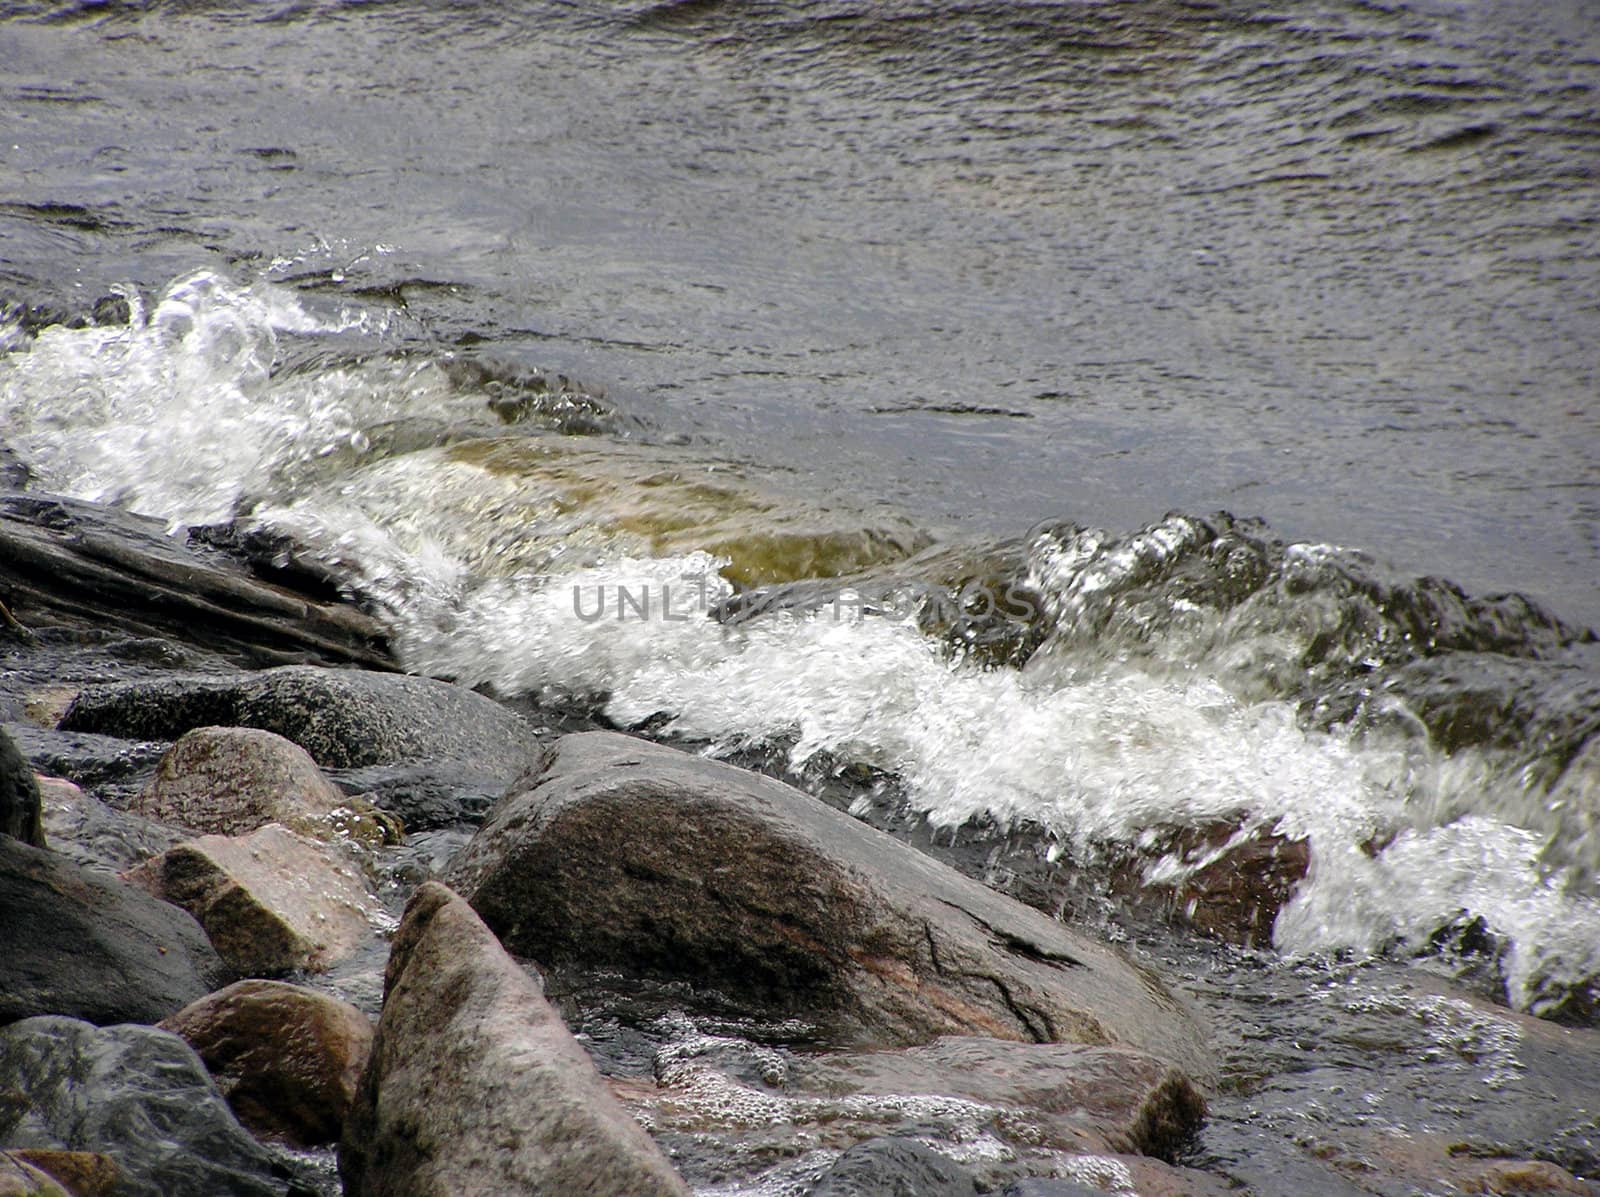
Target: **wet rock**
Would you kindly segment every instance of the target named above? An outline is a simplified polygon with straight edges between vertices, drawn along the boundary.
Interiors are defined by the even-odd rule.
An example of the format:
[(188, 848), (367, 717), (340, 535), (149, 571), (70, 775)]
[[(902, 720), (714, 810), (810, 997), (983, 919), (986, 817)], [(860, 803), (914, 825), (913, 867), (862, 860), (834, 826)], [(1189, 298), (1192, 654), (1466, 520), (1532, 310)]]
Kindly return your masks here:
[(985, 1192), (1031, 1170), (1045, 1171), (1060, 1154), (1152, 1152), (1170, 1160), (1190, 1144), (1203, 1116), (1204, 1102), (1191, 1083), (1171, 1065), (1130, 1049), (954, 1037), (907, 1049), (835, 1053), (787, 1050), (737, 1037), (695, 1033), (656, 1052), (653, 1085), (614, 1081), (619, 1097), (681, 1158), (696, 1184), (716, 1179), (710, 1170), (693, 1171), (711, 1143), (717, 1160), (770, 1160), (805, 1150), (847, 1152), (885, 1135), (916, 1140), (946, 1154), (968, 1158), (970, 1144), (981, 1139), (990, 1150), (965, 1166)]
[(502, 769), (488, 769), (472, 763), (446, 761), (372, 766), (357, 769), (329, 771), (329, 777), (346, 792), (397, 818), (409, 834), (478, 824), (509, 784)]
[(168, 535), (163, 522), (91, 502), (33, 492), (0, 494), (0, 589), (19, 626), (34, 634), (45, 629), (117, 630), (143, 637), (173, 635), (188, 644), (214, 649), (241, 665), (252, 667), (296, 662), (353, 663), (376, 668), (392, 668), (384, 627), (352, 605), (319, 601), (255, 578), (244, 566), (220, 553), (192, 548)]
[[(9, 1153), (11, 1157), (35, 1168), (57, 1182), (73, 1197), (115, 1197), (121, 1181), (121, 1173), (113, 1159), (103, 1153), (38, 1149), (22, 1149)], [(0, 1182), (0, 1193), (5, 1193), (3, 1182)]]
[(977, 1191), (972, 1175), (953, 1161), (914, 1139), (904, 1138), (884, 1138), (863, 1143), (844, 1152), (817, 1184), (810, 1189), (806, 1197), (972, 1197)]
[(232, 979), (193, 917), (117, 879), (87, 870), (56, 854), (0, 836), (0, 986), (0, 1024), (43, 1013), (68, 1014), (97, 1023), (156, 1021)]
[(282, 1197), (287, 1186), (276, 1175), (281, 1169), (274, 1157), (238, 1124), (195, 1053), (178, 1036), (150, 1027), (124, 1025), (101, 1028), (65, 1017), (37, 1017), (0, 1029), (0, 1147), (103, 1153), (114, 1161), (121, 1173), (118, 1197)]
[(0, 730), (0, 834), (40, 848), (45, 846), (41, 815), (41, 799), (32, 769), (8, 735)]
[(0, 1152), (0, 1197), (66, 1197), (62, 1189), (51, 1176), (25, 1160), (7, 1152)]
[(1111, 891), (1137, 907), (1158, 907), (1165, 916), (1227, 943), (1249, 947), (1271, 947), (1275, 919), (1306, 875), (1310, 864), (1309, 842), (1290, 839), (1266, 827), (1219, 820), (1195, 826), (1153, 828), (1136, 848), (1107, 848), (1111, 855)]
[(73, 783), (61, 778), (42, 777), (38, 777), (43, 807), (43, 822), (52, 850), (80, 864), (112, 873), (121, 873), (173, 847), (184, 838), (181, 832), (155, 820), (118, 810), (89, 795)]
[(377, 906), (357, 872), (329, 847), (273, 824), (244, 837), (204, 836), (180, 844), (127, 874), (128, 879), (192, 914), (228, 966), (243, 976), (270, 977), (301, 969), (318, 972), (347, 957), (373, 933), (372, 918)]
[(245, 980), (199, 1000), (163, 1021), (160, 1026), (179, 1035), (196, 1050), (242, 1124), (259, 1136), (306, 1147), (337, 1141), (371, 1048), (373, 1029), (366, 1016), (349, 1004), (313, 990), (276, 981)]
[(93, 788), (101, 798), (108, 793), (126, 794), (130, 801), (152, 773), (168, 745), (160, 743), (133, 741), (107, 736), (58, 732), (15, 723), (7, 725), (7, 731), (38, 772), (62, 777), (78, 785)]
[(1102, 1194), (1138, 1194), (1142, 1197), (1231, 1197), (1237, 1190), (1209, 1175), (1190, 1169), (1176, 1167), (1145, 1157), (1121, 1155), (1081, 1155), (1063, 1157), (1056, 1162), (1053, 1176), (1024, 1178), (1003, 1189), (1001, 1197), (1098, 1197)]
[(729, 997), (741, 1011), (823, 1021), (832, 1035), (863, 1043), (915, 1044), (946, 1034), (1136, 1046), (1200, 1075), (1212, 1067), (1199, 1032), (1184, 1008), (1156, 979), (1113, 952), (780, 782), (613, 733), (586, 733), (563, 738), (551, 751), (543, 775), (503, 798), (447, 875), (512, 950), (568, 975), (605, 969), (681, 982)]
[(537, 746), (535, 729), (516, 713), (467, 689), (431, 679), (365, 671), (287, 667), (231, 677), (184, 676), (89, 687), (81, 692), (63, 720), (62, 730), (96, 732), (132, 738), (173, 740), (197, 726), (251, 727), (273, 732), (299, 744), (323, 768), (350, 768), (431, 760), (469, 761), (509, 782), (525, 769)]
[(414, 894), (395, 940), (386, 975), (384, 1004), (372, 1055), (340, 1147), (340, 1170), (348, 1196), (531, 1192), (648, 1197), (659, 1193), (687, 1197), (688, 1190), (645, 1133), (608, 1092), (586, 1054), (528, 978), (466, 904), (444, 887), (430, 881)]
[(359, 799), (348, 799), (326, 779), (305, 750), (276, 733), (243, 727), (201, 727), (185, 733), (162, 758), (155, 775), (131, 807), (134, 812), (199, 833), (238, 835), (276, 822), (309, 837), (326, 840), (347, 839), (372, 846), (400, 839), (397, 822)]

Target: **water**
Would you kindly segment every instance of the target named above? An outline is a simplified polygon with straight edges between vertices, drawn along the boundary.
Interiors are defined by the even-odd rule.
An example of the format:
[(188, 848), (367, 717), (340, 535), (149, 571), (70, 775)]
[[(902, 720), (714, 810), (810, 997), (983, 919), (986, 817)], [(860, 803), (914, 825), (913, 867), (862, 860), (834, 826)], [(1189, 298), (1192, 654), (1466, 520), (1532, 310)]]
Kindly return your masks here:
[(1054, 4), (894, 4), (6, 5), (0, 29), (0, 409), (4, 440), (44, 487), (123, 504), (183, 527), (239, 520), (318, 560), (388, 618), (407, 666), (753, 759), (934, 827), (1021, 827), (1064, 870), (1139, 851), (1144, 882), (1179, 882), (1206, 862), (1162, 846), (1156, 828), (1220, 826), (1307, 843), (1311, 869), (1271, 925), (1272, 948), (1286, 961), (1436, 958), (1441, 934), (1475, 925), (1490, 943), (1487, 990), (1536, 1015), (1590, 1019), (1600, 942), (1600, 524), (1595, 138), (1600, 22), (1585, 4)]

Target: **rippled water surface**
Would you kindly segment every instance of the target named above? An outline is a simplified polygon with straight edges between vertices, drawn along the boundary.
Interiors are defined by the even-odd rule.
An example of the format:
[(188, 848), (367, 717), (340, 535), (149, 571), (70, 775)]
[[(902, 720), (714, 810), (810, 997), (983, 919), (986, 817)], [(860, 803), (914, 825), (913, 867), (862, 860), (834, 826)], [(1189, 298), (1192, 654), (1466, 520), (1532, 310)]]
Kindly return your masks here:
[(12, 4), (0, 7), (0, 439), (42, 488), (119, 503), (183, 527), (233, 522), (335, 577), (387, 619), (407, 667), (581, 712), (811, 780), (835, 800), (923, 827), (1020, 830), (1039, 869), (1138, 860), (1134, 885), (1180, 884), (1213, 862), (1160, 838), (1185, 827), (1302, 844), (1311, 863), (1250, 957), (1159, 952), (1216, 1016), (1228, 1081), (1197, 1159), (1266, 1193), (1359, 1170), (1358, 1130), (1485, 1135), (1501, 1124), (1520, 1150), (1596, 1170), (1595, 1090), (1570, 1042), (1392, 978), (1417, 957), (1535, 1015), (1592, 1023), (1600, 981), (1600, 350), (1600, 11), (1585, 3), (717, 3), (532, 3)]

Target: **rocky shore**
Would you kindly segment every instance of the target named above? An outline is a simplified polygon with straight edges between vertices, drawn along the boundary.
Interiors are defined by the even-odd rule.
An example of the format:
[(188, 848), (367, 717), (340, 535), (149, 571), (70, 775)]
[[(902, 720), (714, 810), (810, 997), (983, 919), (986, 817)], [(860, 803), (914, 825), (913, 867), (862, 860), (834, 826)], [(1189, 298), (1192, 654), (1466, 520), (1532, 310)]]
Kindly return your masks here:
[[(380, 624), (284, 547), (244, 544), (222, 530), (180, 542), (156, 525), (97, 505), (16, 492), (0, 504), (0, 1195), (429, 1194), (433, 1193), (914, 1195), (1218, 1194), (1260, 1184), (1196, 1148), (1212, 1110), (1238, 1102), (1249, 1052), (1235, 1026), (1220, 1031), (1182, 978), (1053, 915), (1072, 908), (1017, 869), (957, 868), (973, 858), (913, 827), (892, 836), (783, 781), (611, 729), (396, 671)], [(1600, 1050), (1595, 1033), (1498, 1013), (1525, 1049), (1514, 1077), (1564, 1108), (1494, 1144), (1452, 1126), (1382, 1146), (1298, 1144), (1338, 1192), (1600, 1193)], [(1151, 899), (1219, 938), (1255, 947), (1306, 864), (1293, 845), (1213, 829), (1185, 832), (1217, 862), (1189, 884), (1213, 889)], [(1482, 1005), (1451, 991), (1453, 1017)]]

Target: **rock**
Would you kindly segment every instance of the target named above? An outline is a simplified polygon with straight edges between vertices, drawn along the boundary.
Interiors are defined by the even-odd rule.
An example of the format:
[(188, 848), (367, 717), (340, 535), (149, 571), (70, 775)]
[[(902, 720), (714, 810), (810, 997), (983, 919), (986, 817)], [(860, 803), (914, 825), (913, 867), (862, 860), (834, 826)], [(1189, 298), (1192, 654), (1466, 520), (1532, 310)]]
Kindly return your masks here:
[(608, 1197), (688, 1196), (688, 1190), (645, 1133), (609, 1093), (585, 1052), (527, 977), (463, 900), (432, 881), (415, 892), (394, 942), (385, 981), (385, 1000), (372, 1055), (340, 1146), (340, 1171), (348, 1197), (530, 1192)]
[(184, 842), (126, 874), (128, 879), (194, 915), (225, 962), (243, 976), (277, 976), (299, 968), (318, 972), (347, 957), (373, 933), (373, 917), (378, 908), (356, 870), (326, 846), (273, 823), (245, 837), (204, 836)]
[(348, 799), (326, 779), (304, 748), (275, 733), (243, 727), (201, 727), (185, 733), (162, 758), (155, 775), (132, 805), (133, 812), (200, 833), (239, 835), (275, 822), (309, 837), (326, 840), (347, 839), (371, 846), (399, 841), (401, 831), (393, 818), (376, 811), (360, 799)]
[(862, 1143), (843, 1153), (817, 1184), (810, 1189), (807, 1197), (972, 1197), (977, 1191), (971, 1175), (953, 1161), (914, 1139), (904, 1138), (883, 1138)]
[(121, 1173), (113, 1159), (103, 1153), (38, 1149), (24, 1149), (11, 1152), (11, 1157), (32, 1166), (56, 1181), (73, 1197), (116, 1197), (121, 1180)]
[(245, 980), (199, 1000), (163, 1021), (160, 1026), (181, 1036), (199, 1054), (241, 1123), (259, 1136), (305, 1147), (336, 1142), (372, 1046), (373, 1028), (366, 1016), (353, 1006), (323, 993), (275, 981)]
[(329, 771), (329, 777), (346, 792), (399, 819), (409, 834), (479, 824), (507, 787), (508, 779), (500, 769), (489, 770), (469, 762), (448, 761), (368, 766), (357, 769)]
[(78, 695), (61, 724), (62, 730), (111, 734), (130, 738), (174, 740), (193, 728), (207, 726), (253, 727), (276, 733), (300, 745), (323, 768), (353, 768), (384, 764), (411, 764), (422, 759), (470, 761), (510, 782), (524, 770), (537, 745), (535, 731), (521, 716), (471, 690), (431, 679), (365, 671), (288, 667), (229, 677), (192, 675), (88, 687)]
[(181, 832), (155, 820), (118, 810), (87, 794), (76, 785), (66, 779), (40, 776), (37, 780), (40, 787), (45, 830), (54, 851), (85, 866), (119, 874), (169, 849), (184, 838)]
[(1112, 1154), (1064, 1156), (1055, 1160), (1053, 1177), (1022, 1178), (1005, 1188), (1000, 1197), (1098, 1197), (1102, 1194), (1137, 1194), (1141, 1197), (1235, 1197), (1238, 1190), (1205, 1173), (1168, 1164), (1144, 1157)]
[(1166, 1063), (1132, 1049), (1064, 1044), (1022, 1044), (978, 1038), (952, 1037), (902, 1051), (804, 1056), (790, 1078), (791, 1089), (842, 1096), (851, 1094), (943, 1096), (966, 1099), (1006, 1111), (1015, 1128), (1007, 1133), (1020, 1141), (1070, 1148), (1090, 1140), (1103, 1150), (1173, 1159), (1201, 1127), (1206, 1102), (1187, 1077)]
[(0, 987), (0, 1025), (41, 1013), (65, 1013), (97, 1023), (155, 1022), (232, 979), (193, 917), (115, 878), (92, 872), (53, 853), (0, 837)]
[(108, 628), (140, 636), (171, 634), (186, 644), (210, 647), (243, 666), (281, 665), (290, 662), (353, 663), (382, 669), (394, 666), (383, 626), (348, 603), (321, 601), (257, 579), (243, 566), (217, 552), (196, 550), (168, 535), (164, 523), (101, 504), (31, 492), (0, 494), (0, 589), (19, 625), (31, 630), (58, 629), (104, 633)]
[(1163, 914), (1216, 939), (1239, 946), (1270, 948), (1275, 920), (1307, 873), (1310, 863), (1310, 845), (1305, 839), (1290, 839), (1269, 829), (1225, 819), (1192, 826), (1151, 828), (1136, 847), (1108, 848), (1112, 891), (1136, 906), (1160, 905)]
[(680, 982), (728, 996), (742, 1011), (823, 1022), (832, 1036), (864, 1044), (907, 1045), (954, 1033), (1026, 1041), (1132, 1045), (1203, 1077), (1213, 1066), (1187, 1010), (1152, 976), (1116, 953), (778, 781), (613, 733), (567, 735), (551, 750), (543, 776), (504, 797), (446, 875), (511, 949), (561, 973), (607, 970)]
[(0, 730), (0, 834), (39, 848), (46, 846), (41, 819), (41, 798), (32, 769), (8, 735)]
[(52, 1177), (28, 1162), (10, 1153), (0, 1151), (0, 1197), (76, 1197), (66, 1193)]
[(1461, 1183), (1462, 1192), (1503, 1195), (1546, 1194), (1571, 1194), (1580, 1197), (1593, 1197), (1600, 1192), (1600, 1186), (1581, 1180), (1554, 1164), (1543, 1161), (1521, 1160), (1498, 1160), (1484, 1165)]
[[(614, 1081), (619, 1096), (663, 1143), (687, 1159), (709, 1156), (719, 1160), (771, 1160), (804, 1148), (846, 1152), (885, 1135), (911, 1139), (966, 1160), (969, 1173), (987, 1191), (1030, 1169), (1045, 1171), (1060, 1154), (1155, 1152), (1170, 1160), (1188, 1145), (1201, 1124), (1203, 1098), (1173, 1066), (1131, 1049), (958, 1037), (906, 1049), (840, 1053), (786, 1050), (720, 1035), (692, 1035), (656, 1053), (653, 1085)], [(970, 1158), (969, 1144), (980, 1139), (991, 1147), (982, 1159)], [(696, 1184), (714, 1178), (692, 1174)]]
[(114, 1160), (122, 1175), (117, 1197), (281, 1197), (287, 1186), (273, 1175), (281, 1169), (274, 1157), (237, 1123), (195, 1053), (179, 1037), (155, 1028), (129, 1025), (100, 1028), (65, 1017), (36, 1017), (0, 1028), (0, 1144), (9, 1149), (39, 1149), (102, 1153)]

